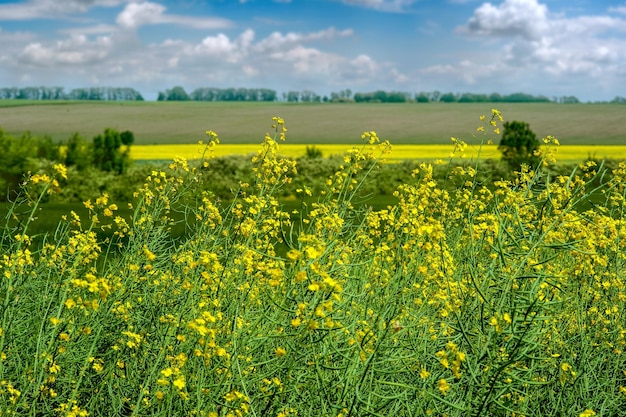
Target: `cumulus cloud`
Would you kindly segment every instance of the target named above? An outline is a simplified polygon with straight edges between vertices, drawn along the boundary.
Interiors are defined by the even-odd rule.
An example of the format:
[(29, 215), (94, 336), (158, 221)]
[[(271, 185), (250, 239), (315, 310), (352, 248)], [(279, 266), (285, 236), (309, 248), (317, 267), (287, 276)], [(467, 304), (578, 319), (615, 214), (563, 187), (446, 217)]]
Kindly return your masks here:
[(608, 78), (618, 76), (619, 70), (626, 65), (626, 42), (623, 36), (612, 36), (618, 33), (626, 31), (626, 20), (606, 15), (569, 17), (551, 14), (547, 6), (535, 0), (506, 0), (498, 4), (484, 3), (476, 9), (465, 25), (457, 29), (457, 33), (472, 39), (484, 40), (491, 54), (486, 62), (486, 54), (467, 59), (457, 64), (433, 66), (424, 70), (423, 73), (453, 75), (469, 83), (473, 83), (493, 77), (512, 80), (517, 76), (525, 78), (532, 74), (538, 77), (552, 77), (556, 80), (565, 76), (581, 77), (586, 76), (599, 82), (604, 77)]
[(58, 65), (65, 66), (67, 65), (72, 66), (90, 64), (105, 61), (110, 54), (112, 45), (110, 37), (100, 37), (93, 41), (88, 40), (87, 36), (81, 35), (74, 35), (67, 39), (58, 41), (51, 45), (47, 46), (39, 42), (29, 43), (17, 57), (18, 61), (27, 65), (42, 67), (53, 67)]
[(230, 21), (224, 19), (207, 17), (203, 18), (175, 15), (165, 13), (166, 7), (160, 4), (146, 1), (146, 2), (131, 3), (126, 6), (122, 12), (118, 15), (116, 20), (117, 24), (126, 29), (134, 29), (143, 25), (158, 24), (173, 24), (182, 25), (198, 29), (211, 29), (228, 27), (232, 25)]
[[(408, 77), (390, 63), (379, 62), (367, 54), (342, 54), (328, 51), (335, 48), (338, 40), (353, 37), (353, 29), (337, 29), (333, 27), (309, 32), (273, 32), (260, 37), (251, 29), (245, 29), (234, 35), (230, 32), (210, 34), (198, 40), (170, 38), (157, 43), (144, 43), (135, 29), (144, 25), (159, 24), (170, 21), (165, 7), (145, 2), (126, 5), (114, 25), (100, 24), (82, 32), (78, 29), (64, 30), (65, 37), (60, 40), (39, 39), (33, 34), (12, 45), (10, 51), (0, 51), (0, 62), (6, 63), (4, 70), (15, 74), (24, 73), (35, 79), (56, 81), (53, 74), (60, 74), (55, 68), (62, 69), (63, 76), (81, 85), (104, 81), (112, 85), (131, 85), (140, 89), (156, 81), (161, 85), (220, 86), (241, 86), (252, 85), (275, 88), (279, 90), (307, 88), (345, 88), (346, 84), (356, 88), (360, 85), (406, 82)], [(0, 31), (0, 40), (8, 38), (6, 33)]]
[(330, 40), (341, 37), (346, 37), (354, 35), (352, 29), (348, 29), (341, 31), (339, 31), (332, 27), (325, 30), (305, 34), (292, 32), (285, 34), (278, 32), (274, 32), (255, 46), (259, 52), (264, 52), (278, 50), (292, 47), (299, 44), (319, 40)]
[(498, 6), (495, 6), (490, 3), (485, 3), (475, 10), (474, 14), (469, 20), (465, 28), (467, 33), (483, 36), (502, 36), (506, 37), (517, 36), (529, 39), (535, 39), (541, 36), (545, 32), (548, 27), (547, 14), (547, 6), (540, 4), (535, 0), (507, 0)]
[(307, 85), (333, 85), (344, 87), (346, 84), (356, 86), (360, 83), (373, 82), (401, 81), (406, 80), (406, 76), (389, 64), (377, 62), (367, 55), (349, 57), (325, 51), (322, 44), (329, 43), (341, 37), (351, 36), (352, 31), (330, 28), (310, 33), (275, 32), (257, 40), (255, 32), (249, 29), (232, 38), (222, 33), (204, 38), (201, 42), (195, 44), (183, 41), (169, 40), (159, 45), (153, 45), (146, 59), (160, 61), (168, 57), (177, 57), (176, 65), (180, 68), (185, 68), (184, 78), (194, 85), (208, 85), (213, 84), (273, 86), (288, 83), (283, 88), (300, 88)]

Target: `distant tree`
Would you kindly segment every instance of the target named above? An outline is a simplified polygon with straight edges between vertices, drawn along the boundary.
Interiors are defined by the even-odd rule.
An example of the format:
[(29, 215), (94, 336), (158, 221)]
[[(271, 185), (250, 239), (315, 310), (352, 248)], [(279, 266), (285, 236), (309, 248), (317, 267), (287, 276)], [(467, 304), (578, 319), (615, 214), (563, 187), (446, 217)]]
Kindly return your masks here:
[(513, 94), (506, 95), (502, 97), (502, 102), (550, 102), (549, 98), (542, 96), (534, 96), (529, 94), (523, 93), (511, 93)]
[(535, 153), (539, 150), (540, 143), (535, 134), (530, 128), (528, 123), (520, 121), (512, 121), (503, 123), (503, 131), (501, 140), (498, 148), (502, 153), (502, 158), (509, 166), (512, 170), (519, 170), (522, 164), (526, 164), (535, 169), (541, 158)]
[(463, 93), (458, 100), (459, 103), (482, 103), (487, 102), (489, 101), (489, 97), (484, 94), (481, 94)]
[(171, 89), (166, 90), (163, 94), (161, 91), (158, 96), (158, 101), (186, 101), (191, 100), (189, 96), (186, 92), (182, 86), (176, 86)]
[(131, 146), (134, 142), (134, 136), (133, 132), (127, 130), (120, 133), (120, 137), (122, 144), (126, 146), (127, 147)]
[(36, 141), (36, 157), (40, 159), (44, 159), (50, 161), (60, 161), (60, 148), (59, 144), (54, 142), (50, 136), (45, 136), (37, 140)]
[(305, 158), (312, 159), (322, 158), (323, 156), (322, 150), (313, 145), (311, 146), (307, 146), (306, 149)]
[(489, 95), (489, 101), (494, 103), (503, 101), (502, 100), (502, 96), (498, 93), (493, 93)]
[(277, 93), (275, 90), (263, 88), (259, 90), (259, 96), (260, 96), (259, 100), (268, 102), (272, 102), (277, 100)]
[(388, 95), (386, 91), (380, 90), (378, 90), (373, 93), (373, 98), (371, 101), (384, 103), (388, 101)]
[(620, 96), (616, 96), (610, 103), (617, 104), (626, 104), (626, 98)]
[[(130, 150), (129, 148), (134, 139), (133, 133), (126, 131), (121, 133), (114, 129), (106, 128), (103, 135), (98, 135), (93, 138), (92, 151), (92, 161), (94, 166), (103, 171), (115, 172), (121, 174), (126, 171), (130, 162), (129, 154)], [(122, 149), (123, 144), (127, 147)]]
[(289, 91), (286, 96), (286, 100), (289, 102), (298, 102), (300, 99), (300, 92), (296, 91)]
[(451, 93), (446, 93), (442, 95), (441, 95), (439, 99), (439, 101), (447, 103), (457, 102), (457, 98), (455, 94)]
[(81, 171), (91, 165), (91, 150), (85, 141), (78, 133), (74, 133), (67, 141), (65, 144), (65, 155), (64, 162), (67, 167), (75, 166), (77, 170)]
[(318, 101), (319, 96), (317, 96), (317, 94), (312, 91), (308, 90), (304, 90), (300, 92), (300, 98), (302, 102), (313, 102)]
[(405, 93), (401, 92), (391, 92), (387, 94), (387, 98), (386, 102), (393, 103), (403, 103), (407, 101), (407, 96)]
[(185, 101), (189, 100), (189, 97), (183, 87), (179, 86), (175, 86), (175, 87), (168, 91), (167, 98), (168, 101)]
[(422, 92), (418, 94), (416, 94), (415, 98), (416, 102), (421, 103), (427, 103), (431, 100), (430, 99), (427, 93)]

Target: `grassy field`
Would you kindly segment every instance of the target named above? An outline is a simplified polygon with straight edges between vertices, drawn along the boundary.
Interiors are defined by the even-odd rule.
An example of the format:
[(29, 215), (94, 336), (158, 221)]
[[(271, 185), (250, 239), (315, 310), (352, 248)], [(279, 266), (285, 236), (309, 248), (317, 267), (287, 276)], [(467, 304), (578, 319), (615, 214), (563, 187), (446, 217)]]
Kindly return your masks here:
[(19, 135), (26, 131), (38, 136), (48, 135), (57, 140), (66, 140), (72, 133), (77, 132), (89, 139), (103, 131), (106, 127), (133, 131), (137, 144), (163, 144), (194, 143), (203, 139), (205, 130), (216, 130), (224, 144), (257, 143), (263, 138), (258, 126), (265, 126), (273, 115), (283, 116), (289, 128), (288, 141), (297, 144), (358, 144), (361, 133), (366, 130), (375, 130), (381, 138), (390, 140), (394, 144), (449, 144), (451, 135), (471, 143), (471, 127), (479, 125), (478, 114), (490, 114), (492, 106), (503, 112), (505, 120), (521, 120), (529, 123), (533, 131), (540, 137), (555, 136), (565, 145), (617, 145), (626, 143), (626, 125), (623, 121), (626, 114), (626, 105), (588, 104), (567, 105), (547, 103), (519, 104), (450, 104), (440, 103), (418, 104), (324, 104), (161, 102), (103, 102), (99, 103), (79, 102), (57, 103), (25, 102), (15, 101), (0, 101), (0, 125), (8, 134)]

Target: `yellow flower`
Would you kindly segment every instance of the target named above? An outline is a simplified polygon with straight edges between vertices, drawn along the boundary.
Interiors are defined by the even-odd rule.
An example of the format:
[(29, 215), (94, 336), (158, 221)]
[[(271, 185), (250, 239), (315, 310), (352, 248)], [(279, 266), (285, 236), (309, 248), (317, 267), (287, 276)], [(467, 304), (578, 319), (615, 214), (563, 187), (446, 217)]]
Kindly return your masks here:
[(286, 354), (286, 350), (282, 347), (281, 348), (280, 346), (275, 349), (275, 354), (277, 357), (281, 357), (285, 355)]
[(149, 261), (153, 261), (156, 259), (156, 255), (149, 250), (145, 244), (142, 249), (144, 254)]
[(173, 385), (179, 390), (182, 390), (185, 386), (186, 385), (184, 375), (180, 375), (173, 381)]
[(302, 252), (298, 251), (300, 250), (292, 249), (287, 254), (287, 258), (292, 261), (295, 261), (301, 258), (302, 256)]
[(580, 412), (579, 417), (592, 417), (596, 415), (596, 414), (597, 413), (590, 409), (585, 409), (581, 414)]
[(503, 315), (503, 319), (507, 324), (511, 324), (512, 322), (511, 315), (510, 317), (509, 313), (504, 313)]
[(53, 363), (49, 368), (49, 372), (53, 374), (58, 374), (59, 370), (60, 372), (61, 367), (57, 364), (53, 362)]
[(450, 388), (450, 387), (445, 379), (441, 378), (437, 383), (437, 386), (440, 391), (445, 395)]
[(53, 168), (62, 178), (67, 179), (67, 168), (62, 164), (55, 164), (53, 167)]

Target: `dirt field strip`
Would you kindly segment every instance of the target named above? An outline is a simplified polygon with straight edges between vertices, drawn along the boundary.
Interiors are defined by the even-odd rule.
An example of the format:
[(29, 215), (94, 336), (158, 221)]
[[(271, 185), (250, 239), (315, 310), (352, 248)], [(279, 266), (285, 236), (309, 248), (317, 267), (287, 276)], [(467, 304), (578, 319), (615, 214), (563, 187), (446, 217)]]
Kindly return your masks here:
[(75, 131), (88, 140), (108, 128), (133, 131), (136, 144), (193, 144), (205, 138), (204, 131), (211, 130), (217, 132), (223, 143), (259, 143), (270, 126), (272, 116), (282, 116), (286, 121), (288, 143), (307, 144), (326, 144), (359, 143), (361, 132), (375, 130), (381, 139), (389, 140), (394, 144), (449, 144), (451, 135), (469, 143), (476, 142), (476, 127), (480, 126), (479, 115), (490, 115), (493, 106), (501, 111), (505, 121), (519, 120), (527, 122), (540, 139), (548, 135), (556, 136), (564, 145), (626, 145), (625, 104), (580, 104), (570, 105), (550, 103), (431, 103), (377, 104), (371, 103), (315, 104), (222, 102), (218, 103), (194, 102), (81, 102), (11, 106), (7, 100), (0, 103), (0, 127), (7, 133), (18, 137), (28, 130), (35, 136), (49, 136), (55, 140), (67, 140)]

